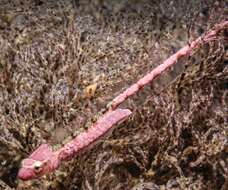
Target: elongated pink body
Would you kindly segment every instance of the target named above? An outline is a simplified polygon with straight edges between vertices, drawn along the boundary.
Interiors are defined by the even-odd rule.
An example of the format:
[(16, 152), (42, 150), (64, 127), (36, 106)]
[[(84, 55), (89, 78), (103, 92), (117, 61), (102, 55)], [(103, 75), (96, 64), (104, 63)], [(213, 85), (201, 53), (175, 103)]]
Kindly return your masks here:
[(73, 156), (80, 152), (84, 149), (86, 148), (95, 141), (106, 134), (116, 123), (121, 121), (127, 118), (131, 113), (131, 111), (127, 109), (117, 109), (114, 111), (109, 111), (104, 114), (96, 123), (85, 132), (84, 132), (79, 135), (74, 139), (59, 150), (59, 156), (60, 160), (65, 160), (69, 159)]
[(132, 112), (128, 109), (117, 109), (112, 111), (107, 111), (102, 117), (98, 119), (96, 123), (87, 130), (79, 135), (74, 139), (55, 152), (53, 152), (50, 146), (46, 144), (41, 145), (38, 149), (33, 152), (28, 158), (23, 160), (21, 169), (19, 170), (18, 177), (23, 180), (27, 180), (37, 178), (48, 173), (52, 172), (58, 168), (62, 161), (70, 159), (79, 153), (97, 140), (102, 136), (106, 134), (109, 130), (113, 128), (114, 125), (120, 122), (125, 120)]
[(193, 50), (197, 48), (202, 44), (214, 40), (214, 37), (223, 29), (227, 27), (228, 27), (228, 21), (225, 21), (215, 26), (215, 29), (210, 31), (204, 36), (200, 37), (194, 41), (189, 45), (187, 45), (182, 48), (177, 52), (164, 61), (163, 63), (158, 66), (149, 73), (144, 76), (144, 77), (140, 79), (134, 84), (128, 88), (123, 92), (120, 94), (115, 98), (113, 100), (111, 103), (111, 109), (114, 109), (128, 98), (136, 93), (147, 84), (154, 80), (154, 79), (176, 63), (178, 63), (177, 62), (179, 58), (184, 56), (191, 52)]

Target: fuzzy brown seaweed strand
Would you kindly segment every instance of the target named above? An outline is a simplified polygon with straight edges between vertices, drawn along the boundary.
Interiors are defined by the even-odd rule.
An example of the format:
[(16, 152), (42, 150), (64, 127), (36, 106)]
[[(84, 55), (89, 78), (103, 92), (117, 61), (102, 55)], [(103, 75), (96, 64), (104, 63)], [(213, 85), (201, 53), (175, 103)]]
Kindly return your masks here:
[(112, 129), (114, 125), (126, 119), (131, 113), (131, 111), (127, 109), (117, 109), (113, 111), (107, 111), (102, 117), (98, 119), (96, 123), (86, 131), (77, 136), (77, 137), (65, 145), (57, 151), (53, 152), (51, 148), (48, 144), (43, 144), (36, 150), (26, 159), (23, 160), (21, 169), (19, 170), (18, 177), (23, 180), (28, 180), (36, 178), (49, 173), (57, 169), (63, 161), (68, 160), (72, 158), (79, 153), (84, 150), (90, 145), (97, 140), (104, 136), (108, 131)]
[(114, 109), (131, 96), (135, 94), (146, 85), (151, 82), (165, 71), (172, 66), (177, 63), (178, 59), (185, 56), (189, 54), (194, 50), (198, 49), (201, 45), (209, 42), (215, 39), (217, 34), (222, 30), (223, 30), (228, 27), (228, 21), (225, 21), (215, 26), (214, 29), (209, 31), (209, 32), (202, 36), (196, 39), (196, 40), (185, 46), (178, 51), (167, 59), (161, 64), (154, 69), (149, 73), (140, 79), (135, 83), (128, 88), (122, 93), (115, 97), (112, 101), (108, 106), (112, 109)]

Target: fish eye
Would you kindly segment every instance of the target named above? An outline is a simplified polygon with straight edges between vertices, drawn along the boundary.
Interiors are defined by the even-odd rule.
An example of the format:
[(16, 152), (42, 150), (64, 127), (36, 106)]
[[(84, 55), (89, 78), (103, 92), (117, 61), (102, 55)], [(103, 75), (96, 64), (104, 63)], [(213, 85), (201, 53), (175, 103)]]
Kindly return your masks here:
[(35, 171), (36, 170), (39, 170), (40, 168), (40, 166), (34, 166)]
[(40, 172), (42, 168), (42, 162), (38, 161), (36, 161), (33, 165), (33, 167), (35, 171), (36, 172)]

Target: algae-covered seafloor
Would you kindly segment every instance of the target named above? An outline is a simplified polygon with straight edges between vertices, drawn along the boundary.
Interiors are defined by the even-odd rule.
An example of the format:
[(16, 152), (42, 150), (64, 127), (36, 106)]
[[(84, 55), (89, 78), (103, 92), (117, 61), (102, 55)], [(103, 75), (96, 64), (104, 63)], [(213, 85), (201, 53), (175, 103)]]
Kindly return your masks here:
[(27, 157), (40, 144), (47, 142), (56, 149), (88, 127), (99, 117), (99, 112), (117, 95), (179, 49), (214, 26), (227, 18), (227, 4), (223, 1), (204, 1), (133, 0), (111, 1), (105, 0), (85, 1), (36, 0), (20, 1), (0, 0), (0, 167), (0, 189), (40, 189), (44, 190), (49, 189), (124, 189), (226, 189), (227, 185), (227, 83), (227, 28), (213, 42), (204, 45), (191, 55), (179, 60), (176, 66), (122, 105), (132, 110), (133, 114), (130, 119), (119, 126), (112, 133), (91, 149), (65, 164), (56, 172), (36, 180), (24, 182), (17, 179), (17, 173), (22, 159)]

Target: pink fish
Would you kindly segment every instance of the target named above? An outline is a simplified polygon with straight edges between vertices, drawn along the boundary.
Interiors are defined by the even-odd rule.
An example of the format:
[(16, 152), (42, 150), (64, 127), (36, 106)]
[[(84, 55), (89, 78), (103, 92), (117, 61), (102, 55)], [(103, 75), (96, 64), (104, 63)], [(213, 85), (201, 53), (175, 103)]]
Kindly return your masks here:
[(18, 176), (20, 179), (27, 180), (39, 177), (43, 175), (51, 172), (58, 168), (62, 161), (71, 159), (71, 158), (84, 150), (94, 142), (99, 139), (112, 129), (114, 125), (121, 121), (126, 119), (131, 113), (131, 111), (127, 109), (117, 109), (118, 106), (128, 98), (136, 93), (146, 85), (154, 80), (158, 76), (160, 75), (176, 63), (177, 63), (178, 59), (189, 54), (194, 50), (198, 48), (203, 44), (213, 41), (220, 32), (228, 27), (228, 21), (224, 21), (218, 24), (211, 30), (204, 35), (198, 38), (178, 51), (163, 62), (162, 64), (158, 66), (149, 73), (139, 80), (134, 84), (128, 88), (122, 93), (117, 96), (108, 106), (111, 109), (105, 113), (94, 125), (85, 132), (80, 134), (74, 139), (68, 143), (59, 150), (55, 152), (53, 152), (50, 146), (46, 144), (42, 145), (27, 158), (22, 161), (22, 167), (19, 171)]

